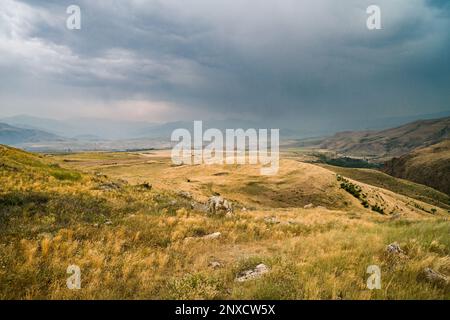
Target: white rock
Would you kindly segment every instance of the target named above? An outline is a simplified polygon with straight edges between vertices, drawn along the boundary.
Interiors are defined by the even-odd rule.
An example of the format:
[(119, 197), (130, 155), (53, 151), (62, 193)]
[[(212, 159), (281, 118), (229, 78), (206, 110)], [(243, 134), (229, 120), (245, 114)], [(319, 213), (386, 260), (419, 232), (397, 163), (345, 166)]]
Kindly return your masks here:
[(391, 254), (403, 254), (403, 250), (402, 250), (397, 242), (395, 242), (390, 244), (386, 247), (386, 251)]
[(216, 232), (211, 234), (210, 234), (203, 237), (203, 239), (216, 239), (220, 237), (221, 235), (221, 233), (220, 232)]
[(247, 270), (241, 273), (239, 277), (238, 277), (234, 280), (238, 282), (243, 282), (256, 279), (269, 272), (269, 268), (265, 265), (264, 264), (260, 264), (255, 267), (255, 268), (251, 270)]
[(233, 208), (231, 203), (227, 200), (226, 200), (219, 196), (214, 196), (210, 197), (206, 205), (210, 214), (224, 214), (231, 215), (233, 212)]
[(179, 190), (178, 195), (187, 199), (191, 199), (193, 198), (191, 194), (189, 192), (185, 191), (180, 191)]
[(278, 224), (281, 222), (275, 217), (265, 217), (264, 221), (267, 223), (272, 224)]
[(220, 262), (216, 261), (211, 261), (209, 264), (209, 266), (213, 268), (214, 269), (220, 268), (223, 265)]

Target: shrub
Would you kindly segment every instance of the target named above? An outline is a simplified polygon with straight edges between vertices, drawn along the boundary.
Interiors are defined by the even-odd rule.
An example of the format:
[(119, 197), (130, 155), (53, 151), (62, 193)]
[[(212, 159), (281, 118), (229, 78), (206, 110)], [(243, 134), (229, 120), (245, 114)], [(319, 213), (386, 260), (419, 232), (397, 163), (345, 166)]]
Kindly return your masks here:
[(377, 213), (383, 214), (385, 213), (383, 207), (382, 209), (379, 205), (378, 207), (378, 204), (373, 205), (371, 209), (373, 210), (371, 211), (379, 212)]

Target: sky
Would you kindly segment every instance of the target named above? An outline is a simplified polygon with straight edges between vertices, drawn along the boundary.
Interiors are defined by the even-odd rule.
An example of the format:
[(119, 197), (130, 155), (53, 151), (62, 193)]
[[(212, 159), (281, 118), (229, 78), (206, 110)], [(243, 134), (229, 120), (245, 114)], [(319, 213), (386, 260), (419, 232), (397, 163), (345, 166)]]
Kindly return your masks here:
[[(327, 126), (335, 122), (343, 123), (365, 119), (432, 113), (450, 110), (450, 0), (345, 0), (178, 0), (28, 1), (0, 0), (0, 117), (22, 114), (54, 118), (84, 117), (155, 122), (236, 118), (270, 122), (293, 127), (301, 125)], [(381, 30), (369, 30), (366, 25), (368, 5), (377, 4), (381, 10)], [(81, 10), (81, 30), (69, 30), (66, 26), (68, 5), (78, 5)]]

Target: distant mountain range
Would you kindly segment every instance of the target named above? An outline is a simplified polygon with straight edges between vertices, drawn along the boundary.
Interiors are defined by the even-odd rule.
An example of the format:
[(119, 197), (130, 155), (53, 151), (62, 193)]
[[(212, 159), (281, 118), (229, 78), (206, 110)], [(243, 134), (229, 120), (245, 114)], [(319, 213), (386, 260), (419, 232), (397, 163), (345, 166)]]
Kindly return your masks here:
[[(84, 118), (63, 120), (57, 120), (23, 115), (17, 116), (0, 119), (1, 122), (20, 128), (27, 129), (42, 130), (63, 137), (72, 139), (93, 141), (94, 140), (116, 140), (139, 139), (149, 138), (150, 139), (160, 139), (164, 141), (169, 141), (171, 134), (175, 129), (184, 128), (193, 131), (193, 121), (181, 121), (162, 123), (158, 123), (131, 121), (124, 121)], [(207, 120), (203, 121), (204, 130), (211, 128), (216, 128), (222, 130), (229, 128), (269, 128), (269, 124), (262, 124), (257, 122), (239, 119), (227, 119), (225, 120)], [(285, 137), (297, 137), (302, 134), (292, 129), (282, 128), (280, 134)]]
[(128, 139), (142, 137), (142, 133), (156, 124), (144, 122), (120, 121), (85, 118), (79, 118), (59, 120), (23, 115), (16, 116), (0, 119), (1, 122), (17, 127), (27, 129), (35, 129), (44, 131), (67, 138), (85, 139), (87, 136), (89, 140), (95, 139), (100, 140), (109, 140)]
[[(378, 162), (385, 162), (384, 171), (389, 174), (427, 185), (449, 194), (450, 176), (450, 116), (445, 118), (415, 121), (404, 125), (389, 129), (374, 131), (349, 131), (337, 133), (333, 136), (325, 138), (283, 140), (285, 146), (311, 146), (334, 151), (342, 155), (354, 157), (366, 157)], [(172, 131), (178, 128), (185, 128), (192, 131), (193, 122), (174, 122), (163, 124), (155, 124), (123, 122), (119, 123), (102, 120), (92, 120), (76, 123), (22, 116), (8, 119), (12, 123), (17, 123), (17, 126), (0, 122), (0, 143), (19, 147), (28, 150), (41, 151), (122, 150), (161, 148), (167, 148), (171, 146), (170, 137)], [(242, 120), (228, 120), (224, 121), (204, 121), (204, 130), (214, 127), (223, 130), (230, 128), (258, 128), (257, 124)], [(94, 133), (116, 137), (125, 136), (129, 139), (104, 139)], [(70, 138), (56, 134), (56, 132), (73, 133)], [(286, 136), (295, 135), (295, 131), (288, 131)], [(133, 134), (146, 138), (132, 138)], [(46, 127), (50, 132), (37, 128)], [(87, 130), (93, 127), (100, 131)]]
[[(193, 121), (179, 121), (163, 123), (155, 123), (143, 121), (110, 120), (106, 119), (84, 118), (76, 118), (59, 120), (23, 115), (1, 118), (0, 123), (4, 123), (18, 128), (39, 130), (65, 138), (90, 141), (97, 140), (121, 140), (151, 138), (157, 138), (168, 141), (173, 130), (179, 128), (192, 129)], [(316, 137), (328, 136), (340, 131), (349, 130), (379, 130), (401, 125), (413, 121), (450, 116), (450, 111), (440, 113), (401, 117), (392, 117), (373, 119), (368, 119), (360, 121), (350, 121), (344, 125), (338, 122), (332, 122), (327, 125), (320, 126), (310, 123), (306, 120), (299, 119), (298, 123), (287, 125), (278, 123), (274, 120), (261, 121), (241, 119), (207, 120), (203, 121), (204, 128), (216, 128), (223, 130), (230, 128), (241, 128), (245, 129), (252, 128), (279, 128), (281, 137), (285, 139)]]
[[(123, 121), (99, 119), (78, 119), (58, 120), (21, 115), (12, 117), (0, 119), (0, 143), (8, 144), (35, 151), (64, 150), (118, 150), (138, 148), (158, 148), (170, 146), (170, 136), (174, 129), (185, 128), (193, 132), (193, 121), (186, 121), (170, 122), (161, 124), (146, 122)], [(380, 130), (348, 131), (338, 133), (333, 136), (322, 138), (313, 134), (323, 132), (331, 128), (313, 130), (307, 132), (302, 129), (280, 128), (280, 134), (283, 145), (290, 144), (294, 146), (315, 146), (336, 151), (347, 155), (369, 157), (385, 160), (402, 155), (416, 148), (430, 145), (441, 141), (449, 136), (450, 116), (442, 119), (417, 121), (391, 129)], [(211, 120), (203, 121), (203, 130), (210, 128), (216, 128), (220, 130), (231, 128), (271, 128), (271, 124), (241, 119), (228, 119), (226, 120)], [(400, 121), (399, 117), (396, 121), (392, 119), (386, 122)], [(314, 136), (320, 138), (305, 138)]]
[(358, 156), (382, 159), (387, 159), (403, 155), (415, 149), (432, 145), (450, 138), (450, 116), (446, 118), (416, 121), (411, 123), (394, 128), (378, 131), (356, 131), (340, 132), (329, 138), (322, 140), (318, 147), (325, 149), (333, 150), (342, 154), (353, 156)]
[(57, 135), (40, 130), (34, 129), (27, 129), (15, 127), (4, 123), (0, 123), (0, 143), (2, 144), (15, 145), (25, 143), (34, 143), (44, 141), (50, 142), (64, 141), (65, 139)]

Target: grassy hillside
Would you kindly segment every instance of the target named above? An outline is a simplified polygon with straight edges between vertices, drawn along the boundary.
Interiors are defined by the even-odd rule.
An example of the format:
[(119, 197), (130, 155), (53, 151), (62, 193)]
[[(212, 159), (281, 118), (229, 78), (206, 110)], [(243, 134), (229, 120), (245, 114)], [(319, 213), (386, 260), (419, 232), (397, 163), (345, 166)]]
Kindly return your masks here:
[(321, 143), (320, 147), (325, 149), (334, 150), (347, 155), (370, 157), (378, 159), (387, 159), (405, 154), (417, 148), (429, 146), (440, 142), (450, 137), (450, 117), (432, 120), (422, 120), (414, 122), (395, 128), (379, 131), (345, 132), (339, 133)]
[(345, 168), (328, 165), (320, 165), (338, 174), (339, 174), (364, 183), (386, 189), (405, 196), (444, 208), (449, 209), (450, 211), (450, 196), (432, 188), (427, 186), (402, 179), (399, 179), (391, 176), (378, 170), (370, 169)]
[[(96, 153), (56, 156), (40, 156), (1, 146), (0, 154), (0, 298), (39, 299), (97, 299), (101, 298), (148, 299), (163, 298), (222, 299), (450, 299), (450, 288), (422, 280), (421, 274), (424, 268), (430, 267), (446, 275), (450, 275), (450, 223), (446, 209), (355, 180), (348, 180), (360, 187), (372, 205), (378, 204), (387, 210), (384, 214), (365, 208), (357, 198), (342, 188), (334, 172), (327, 169), (289, 159), (282, 159), (280, 174), (275, 177), (265, 178), (258, 175), (258, 168), (247, 166), (172, 166), (166, 154)], [(202, 202), (211, 195), (219, 193), (234, 202), (235, 210), (232, 216), (212, 216), (191, 207), (191, 202)], [(366, 288), (367, 265), (380, 265), (382, 272), (382, 289), (370, 291)], [(70, 290), (66, 288), (67, 267), (72, 264), (80, 266), (82, 274), (82, 290)], [(270, 270), (260, 278), (246, 282), (235, 281), (242, 271), (253, 268), (263, 262)], [(395, 241), (400, 245), (406, 257), (394, 257), (386, 253), (386, 246)], [(221, 233), (217, 240), (203, 237), (215, 232)], [(313, 208), (303, 209), (304, 203), (313, 203)], [(192, 199), (179, 191), (190, 192)], [(431, 206), (437, 210), (430, 213)]]
[(384, 168), (385, 172), (396, 177), (407, 179), (413, 181), (430, 186), (447, 194), (450, 195), (450, 140), (447, 140), (440, 143), (425, 148), (421, 148), (399, 158), (395, 158), (387, 162)]

